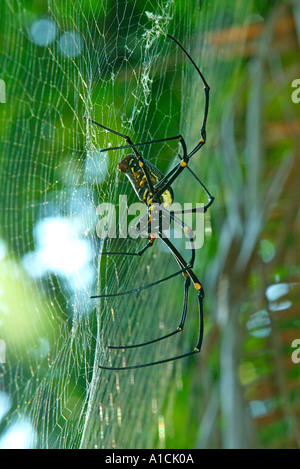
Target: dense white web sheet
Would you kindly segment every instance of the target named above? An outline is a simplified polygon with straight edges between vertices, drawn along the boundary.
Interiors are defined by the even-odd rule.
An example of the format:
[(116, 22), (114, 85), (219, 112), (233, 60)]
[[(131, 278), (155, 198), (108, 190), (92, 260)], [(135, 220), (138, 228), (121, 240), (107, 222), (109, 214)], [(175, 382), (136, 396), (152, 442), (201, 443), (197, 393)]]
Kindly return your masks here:
[[(191, 350), (194, 345), (197, 326), (197, 308), (193, 291), (189, 305), (190, 324), (184, 335), (138, 350), (108, 353), (106, 345), (139, 342), (165, 334), (176, 328), (180, 317), (183, 298), (183, 277), (140, 294), (102, 301), (89, 299), (92, 293), (122, 291), (153, 281), (177, 270), (177, 264), (159, 243), (141, 259), (112, 258), (100, 260), (101, 243), (96, 234), (97, 217), (96, 208), (100, 202), (117, 203), (119, 194), (127, 194), (130, 202), (135, 201), (133, 191), (117, 170), (117, 162), (125, 155), (125, 151), (100, 154), (98, 149), (123, 144), (121, 139), (86, 122), (82, 116), (87, 116), (111, 128), (130, 135), (136, 142), (175, 135), (181, 130), (190, 146), (198, 140), (203, 101), (202, 86), (195, 72), (175, 45), (164, 38), (166, 32), (182, 37), (198, 63), (203, 62), (208, 79), (213, 86), (216, 72), (205, 50), (205, 32), (214, 25), (222, 25), (227, 6), (225, 1), (209, 7), (206, 2), (111, 2), (68, 0), (64, 2), (48, 1), (44, 11), (35, 11), (35, 6), (21, 1), (5, 0), (2, 29), (2, 68), (8, 96), (3, 113), (1, 138), (2, 180), (1, 184), (2, 288), (1, 306), (3, 339), (6, 345), (6, 363), (2, 364), (0, 407), (3, 413), (1, 445), (15, 444), (18, 431), (20, 447), (152, 447), (160, 427), (160, 445), (165, 444), (163, 410), (173, 391), (180, 380), (180, 363), (167, 365), (120, 373), (100, 372), (98, 363), (135, 364), (164, 358)], [(164, 172), (177, 156), (177, 145), (146, 146), (143, 155)], [(106, 243), (105, 250), (138, 250), (135, 241), (114, 241)], [(198, 202), (198, 189), (191, 191)], [(185, 185), (180, 195), (189, 194)]]

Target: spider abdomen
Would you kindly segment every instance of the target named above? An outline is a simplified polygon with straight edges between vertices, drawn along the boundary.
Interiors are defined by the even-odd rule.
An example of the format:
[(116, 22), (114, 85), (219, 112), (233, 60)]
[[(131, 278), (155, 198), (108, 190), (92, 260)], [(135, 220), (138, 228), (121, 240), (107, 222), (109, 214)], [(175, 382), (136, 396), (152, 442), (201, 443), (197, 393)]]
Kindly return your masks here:
[[(144, 203), (147, 203), (147, 199), (149, 196), (149, 188), (146, 177), (145, 172), (142, 168), (137, 158), (134, 154), (130, 154), (123, 159), (118, 165), (119, 170), (125, 174), (128, 178), (132, 186), (140, 200)], [(153, 188), (162, 178), (163, 180), (164, 175), (159, 169), (147, 160), (143, 159), (145, 165), (151, 181), (153, 184)], [(156, 202), (169, 206), (172, 204), (174, 196), (172, 189), (169, 185)]]

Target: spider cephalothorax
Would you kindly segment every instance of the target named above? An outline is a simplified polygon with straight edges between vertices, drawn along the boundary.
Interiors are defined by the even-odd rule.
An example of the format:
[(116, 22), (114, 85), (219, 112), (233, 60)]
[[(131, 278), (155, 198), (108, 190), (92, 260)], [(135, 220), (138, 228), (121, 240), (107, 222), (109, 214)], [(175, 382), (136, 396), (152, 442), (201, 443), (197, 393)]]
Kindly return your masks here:
[(155, 194), (155, 185), (164, 177), (163, 173), (147, 160), (143, 159), (142, 167), (139, 161), (135, 154), (130, 154), (123, 159), (118, 165), (119, 170), (127, 176), (141, 202), (146, 203), (150, 201), (169, 206), (172, 204), (174, 197), (172, 187), (167, 187), (166, 189), (156, 200), (151, 192), (151, 189), (148, 184), (143, 165), (145, 165), (151, 181), (153, 184), (153, 190)]

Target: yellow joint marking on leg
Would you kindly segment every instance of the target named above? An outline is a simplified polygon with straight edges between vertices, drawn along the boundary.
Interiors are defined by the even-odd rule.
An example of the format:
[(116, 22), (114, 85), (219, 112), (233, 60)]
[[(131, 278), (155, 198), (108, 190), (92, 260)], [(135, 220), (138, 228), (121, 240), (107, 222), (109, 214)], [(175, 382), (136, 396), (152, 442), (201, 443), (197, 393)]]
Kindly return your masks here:
[(185, 272), (183, 272), (182, 275), (186, 278), (188, 278), (188, 274)]
[(182, 167), (184, 167), (188, 164), (184, 161), (182, 161), (180, 165)]
[(202, 137), (200, 140), (200, 143), (203, 143), (204, 141), (204, 139)]
[(139, 163), (140, 167), (143, 167), (144, 164), (141, 160)]
[(195, 346), (194, 351), (199, 352), (199, 348), (196, 348)]
[(201, 288), (201, 284), (197, 283), (195, 283), (195, 289), (199, 291)]
[(184, 228), (184, 232), (187, 233), (188, 233), (189, 229), (189, 227), (187, 226), (185, 227)]
[(153, 200), (154, 199), (149, 199), (148, 201), (148, 205), (151, 205)]
[(182, 328), (178, 326), (177, 330), (178, 328), (178, 331), (182, 331)]

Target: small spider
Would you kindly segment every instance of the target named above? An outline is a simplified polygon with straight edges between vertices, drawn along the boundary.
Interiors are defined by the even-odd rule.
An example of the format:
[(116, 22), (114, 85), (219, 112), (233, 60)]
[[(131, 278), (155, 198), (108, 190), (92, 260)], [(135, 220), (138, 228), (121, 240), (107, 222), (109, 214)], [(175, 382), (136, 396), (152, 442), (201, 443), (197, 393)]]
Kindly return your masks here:
[[(175, 330), (158, 338), (134, 345), (109, 346), (110, 349), (126, 349), (144, 346), (167, 338), (183, 330), (187, 312), (188, 292), (192, 282), (197, 292), (199, 315), (199, 327), (197, 343), (193, 350), (186, 353), (161, 360), (142, 364), (120, 367), (98, 366), (103, 369), (118, 370), (140, 368), (172, 361), (200, 352), (203, 338), (203, 305), (204, 291), (201, 283), (193, 272), (195, 253), (192, 230), (173, 214), (178, 212), (169, 212), (165, 207), (169, 207), (173, 201), (173, 193), (171, 185), (186, 167), (207, 194), (208, 202), (200, 209), (206, 213), (209, 206), (213, 204), (214, 199), (204, 185), (190, 168), (188, 164), (191, 157), (202, 148), (206, 141), (206, 126), (209, 103), (209, 87), (203, 75), (189, 54), (175, 38), (168, 34), (166, 35), (179, 46), (197, 71), (204, 85), (205, 103), (203, 120), (200, 132), (201, 138), (195, 147), (189, 153), (184, 139), (181, 134), (171, 137), (134, 144), (129, 136), (122, 134), (86, 117), (85, 119), (100, 127), (125, 139), (126, 145), (115, 147), (111, 147), (101, 150), (101, 152), (127, 148), (131, 148), (134, 153), (126, 156), (118, 165), (119, 170), (127, 176), (138, 197), (147, 207), (147, 221), (151, 223), (153, 210), (159, 206), (163, 213), (167, 213), (175, 223), (179, 223), (186, 234), (190, 243), (191, 257), (189, 263), (185, 260), (168, 238), (163, 235), (162, 229), (148, 235), (148, 240), (145, 246), (137, 252), (132, 253), (124, 252), (105, 252), (101, 254), (141, 256), (148, 248), (152, 247), (156, 239), (160, 238), (170, 250), (181, 269), (173, 274), (147, 285), (142, 286), (132, 290), (114, 294), (105, 294), (91, 297), (95, 298), (114, 297), (137, 292), (149, 288), (180, 274), (185, 278), (184, 287), (184, 302), (180, 322)], [(165, 175), (157, 168), (142, 156), (137, 147), (163, 142), (178, 140), (181, 146), (183, 154), (180, 158), (180, 162)], [(192, 209), (188, 211), (196, 213), (199, 209)]]

